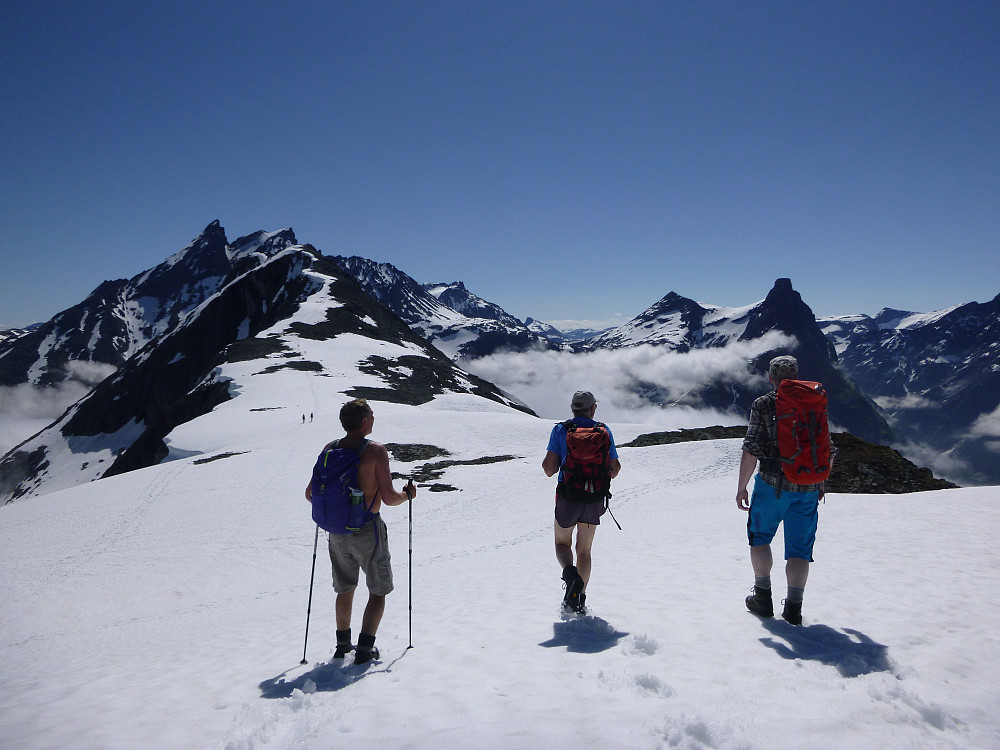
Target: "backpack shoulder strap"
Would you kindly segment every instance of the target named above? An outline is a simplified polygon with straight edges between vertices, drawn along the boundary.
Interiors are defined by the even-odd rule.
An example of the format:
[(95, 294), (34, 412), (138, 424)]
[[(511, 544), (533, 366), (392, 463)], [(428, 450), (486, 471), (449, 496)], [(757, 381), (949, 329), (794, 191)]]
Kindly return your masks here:
[(368, 438), (364, 439), (358, 448), (343, 447), (342, 442), (343, 438), (341, 439), (329, 444), (325, 450), (334, 449), (340, 449), (353, 452), (360, 456), (371, 441)]

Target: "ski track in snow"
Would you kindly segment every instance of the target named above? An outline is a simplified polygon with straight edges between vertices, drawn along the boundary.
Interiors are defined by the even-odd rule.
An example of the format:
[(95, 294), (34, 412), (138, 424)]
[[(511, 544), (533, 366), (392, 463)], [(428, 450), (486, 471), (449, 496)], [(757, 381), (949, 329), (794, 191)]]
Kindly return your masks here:
[[(218, 408), (232, 432), (196, 419), (172, 435), (172, 450), (238, 454), (200, 465), (194, 456), (6, 507), (0, 515), (0, 597), (0, 746), (15, 748), (215, 747), (229, 750), (360, 745), (400, 748), (500, 747), (751, 748), (959, 748), (1000, 746), (995, 670), (1000, 643), (987, 624), (1000, 616), (991, 530), (999, 519), (996, 487), (897, 497), (831, 496), (824, 505), (801, 629), (748, 614), (741, 603), (753, 581), (746, 552), (745, 516), (734, 507), (739, 440), (620, 449), (623, 472), (613, 487), (612, 507), (622, 531), (605, 515), (595, 543), (588, 616), (568, 619), (560, 614), (561, 585), (552, 547), (552, 481), (539, 466), (551, 422), (516, 414), (376, 404), (376, 440), (438, 444), (458, 459), (507, 454), (523, 457), (508, 462), (447, 468), (441, 480), (461, 491), (419, 494), (413, 505), (412, 618), (414, 648), (409, 649), (409, 506), (385, 508), (396, 584), (378, 635), (382, 661), (363, 667), (333, 664), (333, 599), (323, 536), (319, 541), (306, 666), (300, 666), (314, 531), (302, 493), (314, 455), (332, 436), (341, 397), (331, 398), (324, 381), (288, 371), (250, 381), (299, 395), (278, 410), (250, 413), (238, 398)], [(622, 443), (649, 427), (611, 425)], [(780, 566), (775, 566), (776, 600), (782, 597)], [(975, 602), (976, 618), (955, 617)], [(355, 636), (364, 596), (355, 600)], [(392, 463), (401, 474), (420, 464)]]

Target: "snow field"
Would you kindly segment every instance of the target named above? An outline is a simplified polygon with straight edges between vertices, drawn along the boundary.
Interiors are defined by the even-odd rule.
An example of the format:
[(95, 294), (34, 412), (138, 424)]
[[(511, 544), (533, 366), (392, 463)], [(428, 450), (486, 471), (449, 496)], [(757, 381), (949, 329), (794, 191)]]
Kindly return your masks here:
[[(329, 567), (320, 536), (306, 665), (300, 667), (314, 535), (303, 490), (318, 449), (337, 435), (338, 379), (285, 372), (241, 378), (241, 396), (171, 433), (171, 462), (0, 509), (0, 746), (14, 748), (324, 748), (357, 745), (399, 748), (489, 747), (758, 748), (986, 748), (1000, 746), (999, 642), (989, 624), (1000, 622), (993, 536), (1000, 517), (997, 488), (964, 489), (907, 496), (831, 496), (824, 505), (801, 629), (749, 615), (742, 603), (753, 581), (745, 543), (745, 515), (734, 506), (739, 440), (623, 449), (611, 507), (624, 530), (605, 517), (596, 539), (587, 619), (564, 619), (559, 611), (562, 589), (552, 544), (552, 480), (539, 469), (551, 423), (469, 396), (446, 396), (420, 408), (375, 402), (375, 440), (437, 445), (459, 460), (511, 454), (513, 461), (447, 468), (440, 481), (461, 491), (419, 493), (413, 505), (413, 649), (409, 649), (409, 506), (385, 508), (396, 584), (378, 634), (382, 660), (365, 668), (330, 664), (335, 637)], [(611, 424), (619, 444), (651, 427)], [(785, 593), (779, 562), (773, 574), (776, 606)], [(355, 637), (366, 593), (361, 588), (355, 602)], [(419, 464), (393, 463), (404, 474)]]

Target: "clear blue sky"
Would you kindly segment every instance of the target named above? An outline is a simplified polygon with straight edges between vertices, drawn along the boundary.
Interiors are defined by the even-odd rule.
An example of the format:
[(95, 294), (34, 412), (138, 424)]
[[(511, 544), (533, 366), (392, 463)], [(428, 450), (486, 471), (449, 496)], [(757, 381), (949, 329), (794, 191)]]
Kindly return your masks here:
[(356, 254), (392, 263), (421, 281), (458, 281), (517, 316), (548, 320), (630, 318), (671, 290), (703, 302), (735, 306), (762, 299), (778, 276), (788, 276), (817, 314), (874, 313), (884, 305), (926, 312), (1000, 293), (1000, 10), (997, 2), (516, 2), (116, 2), (83, 3), (7, 0), (0, 11), (0, 320), (4, 327), (42, 320), (79, 301), (104, 279), (130, 277), (182, 248), (217, 218), (231, 237), (288, 227), (327, 254)]

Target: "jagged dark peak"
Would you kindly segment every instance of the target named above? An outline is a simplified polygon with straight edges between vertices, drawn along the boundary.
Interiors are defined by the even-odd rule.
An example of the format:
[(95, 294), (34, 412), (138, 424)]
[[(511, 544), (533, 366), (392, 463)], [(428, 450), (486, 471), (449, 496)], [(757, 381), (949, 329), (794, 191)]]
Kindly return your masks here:
[(741, 339), (746, 340), (759, 338), (771, 330), (778, 330), (796, 337), (801, 345), (817, 346), (821, 349), (826, 350), (826, 343), (812, 310), (802, 299), (800, 294), (794, 290), (790, 278), (779, 278), (761, 304), (752, 309), (747, 327)]
[(336, 256), (330, 259), (359, 283), (366, 293), (391, 310), (409, 325), (414, 325), (431, 321), (439, 322), (443, 319), (454, 318), (456, 314), (430, 293), (414, 279), (388, 262), (379, 262), (357, 256)]
[(666, 295), (647, 309), (643, 316), (647, 316), (673, 312), (692, 313), (699, 312), (703, 314), (706, 310), (700, 304), (673, 291)]
[(167, 296), (181, 287), (185, 281), (192, 284), (202, 277), (225, 277), (230, 267), (227, 238), (224, 230), (217, 220), (209, 224), (202, 233), (183, 249), (156, 266), (138, 275), (131, 280), (131, 284), (143, 293), (156, 298)]
[(287, 248), (298, 244), (294, 232), (290, 227), (274, 232), (267, 232), (260, 230), (239, 238), (231, 243), (230, 250), (231, 254), (234, 259), (254, 253), (260, 253), (266, 256), (270, 257)]
[(455, 282), (422, 284), (424, 289), (443, 304), (455, 311), (470, 318), (479, 318), (497, 321), (513, 328), (521, 328), (524, 324), (509, 314), (500, 306), (485, 300), (468, 290), (462, 281)]
[(389, 262), (380, 262), (358, 256), (334, 256), (333, 260), (343, 269), (360, 282), (363, 286), (384, 284), (392, 286), (404, 281), (416, 287), (420, 286), (417, 282)]

